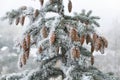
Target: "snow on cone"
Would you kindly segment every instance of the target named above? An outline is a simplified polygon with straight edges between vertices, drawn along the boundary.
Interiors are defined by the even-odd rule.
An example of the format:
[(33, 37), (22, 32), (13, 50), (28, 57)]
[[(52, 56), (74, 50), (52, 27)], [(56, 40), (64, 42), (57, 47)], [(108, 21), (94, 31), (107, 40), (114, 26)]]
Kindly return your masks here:
[(78, 47), (73, 47), (71, 50), (72, 57), (75, 59), (80, 57), (80, 51)]
[(47, 27), (45, 25), (43, 28), (42, 26), (41, 33), (42, 37), (45, 38), (48, 36)]
[(51, 45), (54, 44), (55, 40), (56, 37), (55, 32), (52, 32), (50, 36), (50, 43)]

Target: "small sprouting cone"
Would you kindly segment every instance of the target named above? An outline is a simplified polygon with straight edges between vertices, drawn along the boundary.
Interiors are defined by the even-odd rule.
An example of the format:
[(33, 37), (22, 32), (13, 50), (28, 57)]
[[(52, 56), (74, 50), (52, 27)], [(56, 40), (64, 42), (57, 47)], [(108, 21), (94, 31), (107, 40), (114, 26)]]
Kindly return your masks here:
[(39, 1), (41, 5), (42, 6), (43, 6), (44, 0), (39, 0)]
[(72, 10), (72, 4), (71, 0), (69, 0), (68, 5), (68, 11), (71, 12)]
[(82, 46), (85, 40), (85, 35), (83, 35), (80, 37), (80, 42)]
[(95, 56), (91, 55), (91, 65), (95, 64), (94, 63), (94, 57)]
[(56, 36), (54, 32), (52, 32), (52, 34), (50, 36), (50, 43), (51, 45), (54, 44)]
[(16, 25), (18, 25), (20, 21), (20, 17), (17, 17), (16, 20)]
[(36, 9), (34, 15), (35, 19), (39, 14), (39, 10), (37, 9)]
[(87, 34), (86, 37), (86, 44), (88, 44), (91, 40), (91, 38), (89, 34)]
[(41, 30), (42, 36), (43, 38), (47, 38), (48, 34), (46, 25), (45, 27), (44, 25)]
[(20, 22), (23, 27), (25, 20), (25, 16), (22, 16)]

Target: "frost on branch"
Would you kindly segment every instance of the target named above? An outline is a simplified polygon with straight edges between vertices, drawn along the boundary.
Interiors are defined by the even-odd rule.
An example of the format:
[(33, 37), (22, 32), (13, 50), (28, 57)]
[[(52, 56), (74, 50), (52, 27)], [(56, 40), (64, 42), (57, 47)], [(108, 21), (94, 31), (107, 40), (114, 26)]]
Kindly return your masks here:
[[(44, 72), (45, 68), (46, 70), (50, 68), (54, 70), (56, 70), (55, 66), (59, 60), (60, 62), (60, 70), (67, 76), (67, 72), (69, 74), (72, 72), (71, 66), (75, 66), (75, 67), (79, 66), (85, 68), (85, 70), (89, 68), (89, 66), (93, 66), (94, 62), (94, 57), (93, 52), (95, 51), (99, 51), (103, 54), (104, 53), (104, 49), (108, 47), (108, 43), (105, 37), (98, 35), (95, 31), (95, 27), (99, 27), (100, 26), (97, 21), (97, 20), (101, 19), (99, 17), (95, 16), (91, 16), (92, 12), (91, 10), (87, 12), (83, 9), (81, 13), (76, 13), (75, 12), (73, 16), (69, 16), (65, 14), (64, 13), (64, 9), (63, 0), (49, 0), (49, 1), (45, 3), (44, 0), (39, 0), (41, 7), (41, 9), (35, 9), (31, 7), (25, 6), (23, 6), (15, 10), (10, 11), (1, 19), (8, 19), (10, 23), (10, 24), (14, 24), (14, 21), (16, 25), (21, 24), (22, 27), (23, 25), (23, 31), (22, 35), (23, 35), (20, 42), (18, 42), (20, 48), (20, 52), (19, 65), (22, 68), (27, 62), (29, 58), (30, 54), (30, 50), (33, 46), (37, 48), (37, 57), (36, 61), (38, 61), (40, 66), (41, 70), (39, 70)], [(72, 13), (72, 2), (73, 1), (69, 0), (68, 7), (68, 11)], [(90, 53), (84, 46), (84, 44), (91, 46)], [(49, 72), (44, 74), (46, 74), (46, 76), (40, 77), (45, 79), (41, 79), (43, 80), (48, 80), (46, 79), (44, 78), (49, 76)], [(41, 71), (40, 74), (38, 73), (39, 74), (35, 73), (35, 74), (30, 76), (30, 78), (34, 78), (33, 77), (38, 75), (38, 74), (41, 76)], [(30, 19), (28, 20), (29, 24), (26, 26), (24, 25), (26, 21), (26, 18)], [(73, 80), (72, 78), (76, 76), (78, 79), (77, 72), (76, 75), (70, 75), (68, 75), (72, 77), (70, 80)], [(53, 13), (56, 15), (50, 16), (48, 18), (48, 14), (52, 14)], [(68, 78), (66, 77), (66, 80), (69, 80)], [(78, 68), (73, 68), (76, 69)]]

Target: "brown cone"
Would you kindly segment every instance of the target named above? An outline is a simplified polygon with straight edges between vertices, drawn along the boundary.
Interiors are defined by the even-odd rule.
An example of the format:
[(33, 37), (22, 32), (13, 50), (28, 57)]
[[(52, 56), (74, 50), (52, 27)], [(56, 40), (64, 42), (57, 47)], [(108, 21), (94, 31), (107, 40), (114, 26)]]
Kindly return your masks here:
[(25, 20), (25, 16), (22, 16), (20, 22), (23, 27)]
[(50, 44), (54, 44), (56, 36), (54, 32), (53, 31), (50, 37)]
[(94, 63), (94, 56), (92, 54), (91, 59), (91, 65), (95, 64)]
[(42, 6), (43, 6), (44, 0), (39, 0), (39, 1), (41, 5)]
[(40, 53), (41, 53), (43, 49), (42, 50), (42, 46), (40, 46), (38, 50), (39, 52)]
[(83, 34), (80, 38), (80, 42), (82, 46), (85, 40), (85, 36)]
[(18, 25), (20, 21), (20, 17), (17, 17), (16, 20), (16, 25)]
[(39, 15), (39, 11), (40, 10), (36, 9), (34, 14), (35, 18)]
[(93, 41), (95, 44), (97, 37), (98, 39), (98, 35), (95, 33), (93, 33)]
[(87, 34), (86, 37), (86, 44), (88, 44), (91, 40), (91, 38), (89, 34)]
[(71, 12), (72, 10), (72, 4), (71, 0), (69, 0), (68, 7), (68, 11)]
[(28, 8), (25, 6), (21, 6), (20, 9), (22, 10), (26, 10)]
[(46, 38), (48, 36), (47, 29), (45, 26), (44, 27), (43, 26), (41, 30), (43, 38)]

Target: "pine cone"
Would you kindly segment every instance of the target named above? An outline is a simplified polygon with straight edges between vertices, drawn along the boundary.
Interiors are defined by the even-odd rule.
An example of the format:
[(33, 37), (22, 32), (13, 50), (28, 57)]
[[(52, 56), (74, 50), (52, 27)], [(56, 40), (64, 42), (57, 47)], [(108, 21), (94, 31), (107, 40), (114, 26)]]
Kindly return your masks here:
[(54, 44), (56, 36), (54, 32), (53, 31), (50, 37), (50, 44)]
[(80, 56), (80, 51), (78, 47), (76, 47), (76, 58), (79, 58)]
[(29, 57), (29, 51), (28, 49), (25, 53), (25, 55), (26, 61)]
[(28, 32), (26, 39), (27, 48), (30, 48), (31, 38), (30, 39), (30, 34)]
[(24, 53), (22, 56), (22, 64), (25, 65), (26, 63), (26, 58)]
[(86, 37), (86, 44), (88, 44), (91, 40), (91, 38), (89, 34), (87, 34)]
[(20, 17), (17, 17), (16, 20), (16, 25), (18, 25), (20, 21)]
[(72, 10), (72, 4), (71, 0), (69, 0), (68, 7), (68, 11), (71, 12)]
[(72, 55), (74, 59), (81, 57), (80, 56), (80, 51), (78, 47), (74, 47), (73, 49), (72, 47)]
[(43, 6), (44, 0), (39, 0), (39, 1), (41, 5), (42, 6)]
[(42, 47), (43, 46), (40, 46), (38, 50), (40, 54), (43, 50)]
[(44, 37), (45, 39), (48, 35), (47, 31), (47, 27), (43, 26), (45, 27), (42, 27), (41, 31), (43, 39)]
[(108, 46), (108, 42), (105, 37), (101, 37), (103, 41), (103, 45), (105, 46), (106, 49)]
[(85, 40), (85, 36), (83, 34), (80, 38), (80, 42), (82, 46)]
[(98, 39), (98, 35), (95, 33), (93, 33), (93, 41), (95, 44), (97, 37)]
[(27, 47), (26, 40), (24, 38), (22, 45), (22, 49), (23, 47), (24, 52), (27, 51), (28, 48)]
[(70, 36), (72, 41), (79, 41), (78, 33), (75, 28), (72, 28), (70, 31)]
[(34, 15), (35, 19), (39, 14), (39, 10), (37, 9), (36, 9)]
[(95, 49), (96, 51), (100, 50), (102, 44), (101, 39), (100, 37), (96, 39), (95, 45)]
[(94, 63), (94, 56), (92, 54), (91, 59), (91, 65), (95, 64)]
[(91, 44), (91, 53), (95, 52), (94, 51), (94, 46), (95, 45)]
[(24, 25), (25, 17), (26, 16), (22, 16), (20, 22), (22, 26)]

